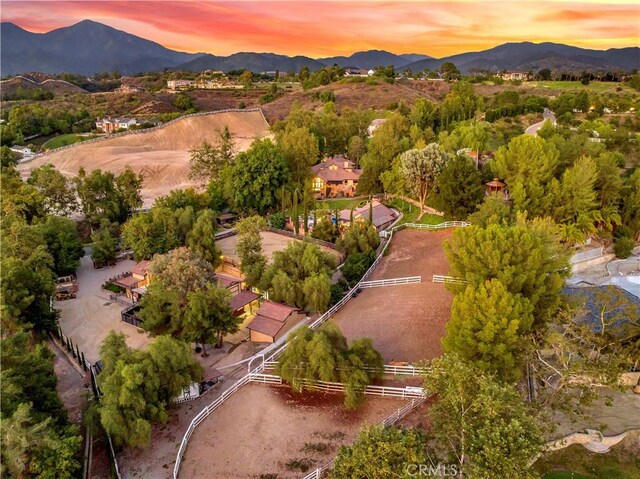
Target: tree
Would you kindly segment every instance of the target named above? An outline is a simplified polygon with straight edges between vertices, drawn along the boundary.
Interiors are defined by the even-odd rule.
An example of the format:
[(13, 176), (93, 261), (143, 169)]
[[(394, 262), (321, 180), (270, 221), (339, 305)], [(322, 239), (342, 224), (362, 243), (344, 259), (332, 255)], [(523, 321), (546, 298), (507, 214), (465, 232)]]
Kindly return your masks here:
[(216, 131), (217, 137), (217, 147), (205, 141), (199, 146), (193, 148), (190, 152), (190, 177), (196, 179), (206, 182), (219, 179), (222, 171), (226, 167), (232, 164), (235, 155), (234, 136), (226, 125), (223, 129)]
[(623, 200), (623, 204), (621, 209), (621, 213), (623, 224), (630, 228), (634, 237), (637, 237), (640, 232), (640, 168), (636, 168), (632, 175), (629, 177), (624, 189)]
[[(323, 252), (317, 245), (304, 241), (297, 241), (289, 244), (287, 248), (274, 254), (273, 263), (266, 270), (262, 280), (263, 289), (269, 289), (272, 299), (294, 305), (300, 308), (308, 308), (313, 311), (322, 311), (326, 310), (330, 297), (330, 276), (335, 266), (335, 258), (327, 253)], [(319, 292), (314, 292), (313, 288), (318, 288)]]
[(569, 273), (568, 260), (568, 252), (557, 244), (556, 239), (540, 225), (520, 225), (505, 227), (493, 224), (485, 228), (474, 226), (457, 229), (450, 240), (444, 246), (446, 255), (449, 261), (451, 275), (466, 280), (472, 287), (477, 288), (488, 280), (496, 279), (513, 295), (520, 294), (532, 304), (536, 326), (539, 326), (556, 312), (561, 302), (560, 292)]
[(311, 175), (311, 166), (317, 162), (319, 155), (318, 138), (305, 127), (296, 127), (292, 125), (288, 125), (286, 129), (276, 135), (276, 143), (289, 167), (292, 182), (298, 187), (303, 187), (305, 182)]
[(53, 270), (57, 275), (61, 276), (75, 273), (80, 264), (80, 260), (84, 255), (84, 249), (82, 243), (78, 238), (77, 225), (74, 221), (65, 218), (53, 216), (48, 216), (44, 222), (36, 226), (41, 231), (48, 248), (53, 258)]
[(97, 267), (102, 267), (116, 261), (115, 260), (116, 256), (116, 239), (111, 234), (108, 227), (105, 227), (105, 222), (102, 227), (91, 235), (92, 244), (92, 260)]
[(494, 279), (476, 287), (469, 286), (461, 293), (454, 296), (451, 319), (447, 324), (447, 334), (443, 341), (444, 351), (455, 353), (462, 359), (471, 363), (484, 372), (495, 373), (498, 378), (506, 381), (517, 380), (521, 373), (522, 359), (525, 341), (533, 322), (532, 307), (527, 299), (518, 294), (511, 294), (498, 280)]
[(141, 174), (135, 174), (128, 165), (117, 177), (111, 172), (104, 172), (99, 169), (91, 171), (88, 175), (82, 167), (75, 179), (76, 190), (81, 203), (82, 211), (93, 224), (99, 224), (101, 219), (105, 218), (112, 222), (122, 223), (129, 217), (134, 210), (142, 205), (142, 200), (140, 194), (143, 178)]
[(358, 252), (350, 254), (345, 261), (341, 271), (348, 284), (353, 286), (360, 281), (367, 270), (368, 270), (375, 260), (375, 252), (372, 250), (367, 253), (362, 253)]
[(412, 477), (412, 468), (422, 464), (430, 464), (430, 459), (426, 435), (419, 429), (407, 429), (400, 427), (387, 427), (375, 425), (362, 429), (352, 446), (340, 446), (331, 477), (338, 479), (360, 479), (364, 477), (371, 479), (387, 479), (391, 477), (406, 478)]
[(133, 250), (136, 260), (150, 259), (156, 254), (164, 254), (183, 244), (185, 237), (191, 230), (190, 220), (187, 224), (179, 224), (179, 218), (186, 219), (182, 215), (187, 212), (190, 219), (194, 218), (193, 209), (189, 206), (184, 209), (172, 210), (165, 207), (156, 206), (146, 213), (139, 213), (130, 218), (122, 227), (122, 238), (125, 245)]
[(544, 68), (539, 71), (537, 76), (538, 76), (540, 80), (547, 81), (551, 80), (551, 70), (547, 68)]
[(335, 242), (339, 235), (338, 229), (331, 219), (332, 218), (323, 217), (318, 222), (316, 226), (311, 233), (311, 237), (321, 240), (329, 242)]
[(168, 421), (167, 405), (188, 386), (195, 381), (202, 380), (202, 367), (192, 357), (188, 346), (174, 339), (164, 336), (159, 337), (144, 350), (132, 350), (126, 346), (124, 335), (111, 331), (100, 347), (100, 354), (105, 368), (97, 378), (103, 395), (99, 411), (101, 423), (117, 444), (125, 444), (129, 446), (145, 446), (150, 440), (152, 424)]
[(47, 164), (32, 171), (27, 183), (36, 187), (44, 199), (44, 205), (47, 213), (63, 216), (69, 215), (78, 208), (75, 192), (71, 186), (69, 181), (51, 164)]
[(436, 179), (437, 193), (436, 200), (439, 208), (449, 216), (456, 218), (463, 219), (475, 211), (477, 207), (482, 201), (484, 197), (484, 189), (482, 183), (482, 178), (478, 170), (474, 167), (473, 162), (468, 156), (460, 155), (448, 161)]
[(236, 226), (236, 230), (240, 237), (236, 249), (241, 262), (240, 268), (245, 277), (246, 285), (253, 288), (259, 284), (266, 268), (266, 259), (263, 253), (260, 231), (267, 226), (263, 218), (257, 216), (242, 219)]
[(234, 193), (234, 203), (242, 210), (263, 213), (277, 206), (278, 202), (278, 193), (283, 185), (288, 184), (290, 179), (288, 166), (279, 150), (269, 139), (254, 141), (250, 149), (238, 155), (235, 162), (231, 180)]
[(375, 250), (378, 246), (380, 242), (380, 237), (375, 228), (368, 224), (357, 221), (353, 221), (350, 226), (341, 238), (337, 240), (336, 244), (337, 248), (348, 256), (358, 253), (368, 253)]
[(410, 114), (409, 117), (413, 124), (423, 131), (429, 128), (434, 131), (436, 130), (437, 114), (437, 106), (429, 100), (425, 98), (418, 98), (415, 102)]
[(441, 65), (439, 70), (442, 77), (445, 81), (449, 81), (456, 80), (460, 79), (460, 72), (456, 65), (451, 62), (446, 62)]
[(357, 135), (350, 137), (347, 149), (347, 157), (357, 165), (359, 165), (362, 157), (366, 152), (366, 144), (362, 137)]
[(252, 85), (253, 80), (253, 76), (252, 72), (248, 70), (244, 70), (239, 77), (239, 80), (242, 85), (247, 89), (251, 87)]
[(455, 463), (460, 477), (487, 477), (532, 478), (534, 473), (527, 468), (542, 450), (543, 441), (539, 424), (529, 407), (522, 399), (512, 385), (502, 385), (489, 376), (451, 353), (431, 361), (425, 380), (425, 388), (437, 397), (428, 414), (436, 445), (436, 454)]
[(187, 236), (187, 244), (189, 248), (203, 259), (209, 262), (214, 268), (220, 264), (220, 252), (216, 247), (215, 242), (216, 220), (216, 216), (213, 211), (206, 209), (200, 213), (192, 229)]
[(603, 387), (616, 389), (620, 384), (620, 375), (638, 364), (640, 353), (640, 319), (637, 305), (621, 290), (613, 285), (582, 290), (572, 290), (573, 301), (554, 318), (549, 328), (535, 338), (536, 355), (533, 359), (538, 378), (543, 382), (544, 387), (538, 388), (540, 405), (545, 408), (550, 407), (573, 414), (580, 411), (581, 406), (587, 404), (600, 395)]
[(219, 288), (210, 283), (206, 288), (187, 293), (188, 310), (185, 317), (183, 330), (181, 336), (183, 340), (190, 342), (201, 342), (203, 349), (203, 357), (207, 356), (205, 344), (215, 339), (216, 347), (221, 347), (224, 334), (232, 334), (238, 331), (239, 324), (242, 322), (242, 318), (234, 316), (230, 306), (231, 293), (225, 288)]
[(542, 216), (549, 209), (549, 184), (553, 178), (558, 164), (559, 154), (555, 146), (540, 138), (527, 135), (522, 135), (512, 139), (509, 144), (498, 149), (494, 160), (490, 165), (495, 177), (504, 179), (509, 189), (509, 193), (516, 211), (528, 211), (531, 216)]
[[(17, 159), (14, 155), (11, 149), (6, 145), (4, 141), (2, 141), (3, 146), (0, 149), (0, 165), (3, 169), (8, 168), (15, 167), (17, 163)], [(4, 131), (5, 125), (2, 125)]]
[(468, 217), (468, 221), (472, 224), (484, 228), (492, 224), (507, 226), (513, 224), (514, 220), (514, 215), (508, 203), (500, 196), (493, 195), (491, 196), (485, 197), (484, 201), (480, 206), (477, 211)]
[(447, 159), (447, 155), (440, 150), (437, 143), (432, 143), (422, 150), (414, 149), (405, 152), (400, 156), (403, 176), (409, 187), (419, 200), (421, 210), (423, 210), (430, 189), (434, 184), (437, 177), (445, 166)]
[(326, 323), (315, 331), (306, 326), (298, 328), (288, 337), (287, 346), (276, 368), (277, 373), (299, 391), (304, 390), (304, 384), (299, 380), (313, 381), (339, 381), (345, 384), (345, 407), (351, 409), (357, 407), (363, 399), (363, 390), (372, 381), (381, 376), (384, 362), (381, 355), (373, 348), (372, 342), (369, 338), (354, 340), (349, 348), (345, 337), (334, 323)]

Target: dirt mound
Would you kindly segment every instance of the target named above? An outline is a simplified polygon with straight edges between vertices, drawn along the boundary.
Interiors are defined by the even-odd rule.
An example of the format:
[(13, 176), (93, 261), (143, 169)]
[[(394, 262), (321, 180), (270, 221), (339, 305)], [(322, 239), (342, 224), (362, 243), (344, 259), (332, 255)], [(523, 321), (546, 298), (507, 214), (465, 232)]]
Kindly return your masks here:
[(183, 188), (196, 185), (188, 179), (189, 169), (189, 150), (205, 141), (217, 143), (217, 131), (228, 125), (235, 138), (236, 150), (241, 151), (247, 150), (253, 140), (269, 135), (269, 126), (259, 111), (217, 113), (181, 119), (160, 129), (123, 136), (87, 144), (83, 144), (67, 149), (47, 154), (19, 166), (24, 175), (44, 164), (51, 163), (64, 174), (68, 176), (75, 176), (82, 166), (88, 171), (101, 169), (119, 173), (128, 165), (145, 176), (142, 194), (146, 205), (150, 204), (154, 199), (176, 188)]

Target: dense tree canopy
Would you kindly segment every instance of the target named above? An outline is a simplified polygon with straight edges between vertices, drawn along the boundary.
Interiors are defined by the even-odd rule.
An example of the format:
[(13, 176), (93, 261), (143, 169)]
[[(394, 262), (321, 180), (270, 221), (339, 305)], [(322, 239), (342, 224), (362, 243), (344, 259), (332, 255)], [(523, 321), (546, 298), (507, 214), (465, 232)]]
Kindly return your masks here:
[(143, 446), (149, 443), (151, 432), (151, 428), (154, 423), (164, 422), (168, 420), (167, 408), (171, 400), (179, 395), (186, 386), (202, 379), (202, 367), (192, 357), (188, 346), (174, 339), (164, 336), (159, 337), (144, 350), (132, 350), (126, 344), (124, 335), (111, 332), (103, 342), (100, 349), (100, 354), (104, 367), (97, 379), (103, 395), (99, 411), (101, 424), (117, 444), (125, 444), (131, 446)]
[(337, 326), (333, 323), (326, 323), (317, 330), (313, 330), (306, 326), (296, 329), (288, 338), (288, 345), (279, 361), (277, 368), (277, 373), (299, 391), (303, 389), (303, 385), (297, 380), (302, 379), (310, 381), (338, 381), (345, 384), (345, 405), (348, 409), (357, 407), (363, 399), (363, 389), (375, 379), (381, 376), (384, 363), (382, 357), (373, 347), (371, 339), (366, 338), (353, 341), (349, 347), (346, 339)]
[(47, 213), (64, 216), (69, 215), (78, 208), (75, 191), (70, 181), (50, 164), (47, 164), (36, 169), (32, 172), (27, 182), (36, 187), (44, 199), (44, 206)]
[(484, 189), (482, 185), (482, 179), (481, 175), (475, 167), (472, 160), (467, 156), (461, 155), (453, 158), (447, 162), (442, 171), (437, 177), (437, 196), (435, 200), (439, 209), (455, 219), (464, 219), (470, 214), (474, 212), (484, 197)]

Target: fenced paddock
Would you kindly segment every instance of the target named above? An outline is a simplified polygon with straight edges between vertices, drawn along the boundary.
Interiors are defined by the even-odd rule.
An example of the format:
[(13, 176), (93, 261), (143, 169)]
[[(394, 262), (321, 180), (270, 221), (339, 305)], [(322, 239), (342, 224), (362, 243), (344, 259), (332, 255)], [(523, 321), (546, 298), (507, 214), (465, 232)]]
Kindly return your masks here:
[[(249, 382), (251, 373), (262, 373), (264, 369), (264, 361), (239, 380), (214, 402), (202, 410), (191, 422), (182, 440), (173, 469), (173, 478), (177, 479), (180, 468), (187, 444), (197, 426), (202, 423), (209, 414), (219, 407), (232, 395)], [(410, 229), (417, 225), (409, 224), (404, 224), (391, 229), (388, 239), (380, 249), (377, 258), (367, 272), (363, 275), (361, 282), (369, 279), (385, 255), (392, 241), (395, 232), (405, 229)], [(310, 325), (314, 330), (342, 309), (352, 298), (360, 283), (350, 291), (335, 305)], [(467, 226), (465, 222), (447, 222), (440, 225), (418, 225), (417, 229), (424, 229), (435, 230)], [(270, 361), (277, 360), (286, 347), (286, 342), (270, 352), (266, 359)], [(409, 285), (404, 288), (412, 288), (418, 286), (423, 286), (430, 283), (422, 283), (418, 285)], [(386, 291), (397, 288), (386, 288)], [(439, 337), (437, 347), (439, 351)], [(426, 343), (423, 347), (430, 347)]]
[(412, 284), (421, 283), (423, 277), (419, 276), (414, 276), (410, 277), (388, 279), (367, 281), (363, 281), (358, 285), (362, 289), (397, 285), (406, 284)]

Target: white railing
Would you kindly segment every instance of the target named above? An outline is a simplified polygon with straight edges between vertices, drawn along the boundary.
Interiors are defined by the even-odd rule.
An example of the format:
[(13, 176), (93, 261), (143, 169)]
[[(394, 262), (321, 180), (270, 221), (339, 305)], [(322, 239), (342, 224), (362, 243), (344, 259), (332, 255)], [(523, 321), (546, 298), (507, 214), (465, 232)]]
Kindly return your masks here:
[(388, 286), (406, 284), (410, 284), (421, 283), (422, 279), (422, 276), (411, 276), (413, 277), (408, 277), (388, 279), (377, 280), (367, 281), (360, 281), (359, 287), (364, 289), (367, 288), (371, 288)]
[[(427, 368), (421, 367), (416, 367), (412, 365), (395, 365), (385, 364), (383, 367), (384, 374), (387, 375), (416, 376), (422, 376), (427, 373)], [(279, 361), (264, 361), (264, 371), (273, 371), (276, 367)], [(375, 368), (365, 366), (364, 369), (370, 371), (374, 370)]]
[(256, 382), (268, 384), (282, 384), (283, 381), (281, 377), (276, 375), (269, 374), (253, 373), (248, 374), (250, 382)]
[[(258, 355), (265, 355), (265, 361), (235, 383), (210, 405), (206, 407), (193, 419), (182, 440), (176, 459), (173, 471), (173, 479), (177, 479), (180, 466), (187, 444), (195, 428), (210, 414), (226, 400), (246, 384), (251, 382), (251, 374), (261, 374), (264, 370), (264, 364), (271, 361), (275, 361), (283, 353), (287, 346), (286, 340), (287, 334), (278, 340), (284, 342), (267, 357), (265, 349)], [(383, 257), (392, 240), (394, 232), (405, 228), (430, 229), (441, 229), (453, 227), (463, 227), (470, 224), (459, 221), (453, 221), (434, 225), (425, 225), (409, 223), (396, 226), (390, 229), (391, 234), (372, 265), (363, 276), (360, 282), (352, 289), (335, 305), (308, 326), (312, 329), (317, 328), (327, 320), (349, 301), (361, 283), (369, 277)], [(424, 392), (417, 396), (398, 396), (401, 397), (424, 397)], [(293, 327), (288, 333), (294, 330)], [(242, 111), (251, 111), (247, 109)]]
[[(386, 386), (368, 385), (363, 390), (364, 395), (369, 395), (387, 397), (412, 398), (419, 398), (423, 397), (427, 394), (422, 387), (410, 387), (408, 386), (403, 388)], [(302, 387), (307, 389), (324, 391), (329, 392), (345, 392), (345, 385), (341, 382), (313, 381), (302, 378), (298, 378), (293, 381), (294, 388), (299, 389)]]
[(466, 284), (469, 282), (461, 278), (458, 278), (450, 276), (442, 275), (433, 275), (432, 280), (433, 283), (443, 283), (462, 284)]

